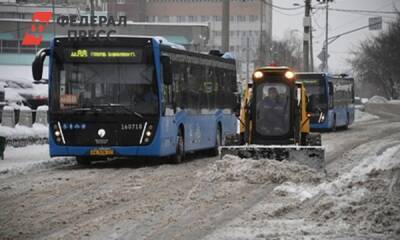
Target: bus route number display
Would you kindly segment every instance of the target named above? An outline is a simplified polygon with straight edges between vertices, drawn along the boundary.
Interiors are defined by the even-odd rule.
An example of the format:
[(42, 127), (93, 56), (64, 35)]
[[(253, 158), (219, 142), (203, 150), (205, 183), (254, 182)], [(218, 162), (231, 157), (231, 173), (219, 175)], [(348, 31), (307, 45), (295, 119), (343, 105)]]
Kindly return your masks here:
[(109, 49), (99, 49), (82, 48), (78, 49), (66, 49), (65, 55), (66, 61), (77, 62), (115, 62), (134, 63), (138, 63), (142, 62), (143, 55), (143, 51), (140, 49), (121, 49), (117, 48)]

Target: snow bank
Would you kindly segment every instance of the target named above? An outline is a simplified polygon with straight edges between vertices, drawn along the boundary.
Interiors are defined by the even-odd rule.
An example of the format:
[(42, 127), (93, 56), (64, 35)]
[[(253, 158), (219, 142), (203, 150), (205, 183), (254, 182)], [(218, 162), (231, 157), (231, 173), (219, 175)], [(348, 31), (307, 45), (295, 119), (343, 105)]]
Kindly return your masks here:
[(227, 52), (223, 54), (222, 58), (229, 59), (235, 59), (235, 56), (233, 52)]
[(48, 106), (46, 105), (41, 105), (43, 106), (38, 106), (37, 111), (48, 111)]
[(379, 117), (375, 115), (365, 112), (361, 111), (358, 109), (356, 109), (355, 112), (355, 122), (362, 122), (366, 121), (375, 120), (379, 119)]
[(308, 185), (297, 185), (292, 182), (277, 187), (276, 190), (279, 191), (286, 191), (289, 193), (294, 193), (305, 192), (302, 194), (311, 197), (316, 195), (322, 192), (332, 195), (337, 193), (346, 188), (353, 183), (357, 183), (359, 184), (368, 180), (369, 175), (373, 172), (384, 170), (388, 170), (398, 168), (400, 168), (400, 142), (396, 146), (386, 149), (381, 155), (377, 155), (371, 156), (365, 159), (358, 165), (351, 170), (351, 171), (340, 176), (335, 180), (329, 183), (325, 182), (315, 187)]
[(230, 155), (226, 155), (222, 160), (217, 160), (210, 168), (204, 177), (215, 182), (234, 182), (238, 181), (251, 184), (280, 183), (288, 181), (297, 183), (301, 182), (318, 183), (322, 180), (322, 176), (314, 170), (302, 165), (293, 162), (283, 161), (278, 161), (266, 159), (255, 160), (251, 159), (241, 159), (238, 157)]
[(394, 233), (400, 235), (400, 140), (386, 145), (386, 149), (364, 159), (350, 171), (341, 175), (330, 182), (324, 182), (316, 186), (309, 184), (298, 184), (291, 182), (286, 183), (279, 186), (274, 189), (274, 193), (279, 196), (289, 196), (299, 201), (297, 207), (308, 206), (312, 205), (310, 209), (310, 218), (315, 221), (320, 222), (325, 222), (329, 221), (333, 223), (346, 222), (362, 232), (385, 233)]
[(32, 111), (32, 109), (30, 107), (26, 106), (22, 106), (18, 109), (21, 111)]
[(24, 126), (21, 126), (17, 124), (14, 128), (3, 126), (0, 125), (0, 136), (4, 136), (9, 139), (18, 139), (31, 137), (34, 138), (48, 138), (48, 127), (44, 125), (40, 124), (33, 124), (32, 128)]
[(32, 170), (38, 169), (42, 169), (65, 164), (71, 164), (76, 161), (72, 158), (59, 158), (51, 159), (49, 155), (49, 145), (31, 145), (26, 147), (16, 148), (7, 146), (4, 154), (4, 160), (0, 160), (0, 177), (3, 175), (10, 175), (25, 173)]
[(388, 103), (388, 101), (385, 97), (379, 96), (374, 96), (368, 100), (368, 103)]

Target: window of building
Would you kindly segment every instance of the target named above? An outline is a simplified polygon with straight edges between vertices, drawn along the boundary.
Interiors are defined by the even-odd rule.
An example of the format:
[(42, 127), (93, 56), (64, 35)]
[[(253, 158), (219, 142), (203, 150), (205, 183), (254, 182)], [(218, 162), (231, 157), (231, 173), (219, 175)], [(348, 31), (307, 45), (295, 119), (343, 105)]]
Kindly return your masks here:
[(245, 22), (246, 20), (246, 16), (237, 16), (237, 21), (240, 22)]
[(222, 19), (222, 17), (220, 16), (213, 16), (213, 21), (221, 21)]
[(124, 0), (117, 0), (117, 4), (125, 4), (127, 2)]
[(170, 21), (170, 17), (168, 16), (159, 16), (158, 19), (159, 22), (169, 22)]
[(259, 17), (256, 15), (251, 15), (249, 16), (250, 22), (254, 22), (258, 21)]
[(205, 22), (209, 21), (209, 16), (201, 16), (201, 22)]
[(177, 16), (177, 22), (186, 22), (186, 16)]
[(189, 22), (197, 22), (198, 21), (198, 17), (196, 16), (189, 16), (188, 19)]

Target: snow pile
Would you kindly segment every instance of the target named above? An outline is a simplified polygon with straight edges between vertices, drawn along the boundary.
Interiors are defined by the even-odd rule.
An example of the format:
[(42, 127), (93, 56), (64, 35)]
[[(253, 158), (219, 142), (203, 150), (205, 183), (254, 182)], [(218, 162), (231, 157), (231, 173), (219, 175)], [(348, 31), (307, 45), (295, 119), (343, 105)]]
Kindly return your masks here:
[(314, 196), (318, 193), (318, 189), (313, 185), (301, 184), (296, 184), (292, 182), (286, 182), (282, 184), (276, 187), (275, 187), (273, 191), (275, 195), (282, 196), (289, 196), (293, 198), (295, 198), (301, 201), (302, 202), (313, 197)]
[(321, 199), (312, 213), (313, 218), (321, 220), (343, 220), (353, 224), (358, 223), (358, 227), (360, 231), (364, 231), (378, 233), (395, 233), (400, 236), (400, 144), (386, 149), (381, 155), (368, 157), (359, 165), (333, 182), (320, 185), (321, 194)]
[(373, 97), (369, 99), (368, 103), (388, 103), (388, 100), (384, 97), (375, 95), (374, 97), (373, 95)]
[(379, 117), (375, 115), (365, 112), (361, 111), (358, 109), (356, 109), (355, 112), (355, 121), (358, 122), (362, 122), (366, 121), (375, 120), (379, 119)]
[(235, 56), (233, 52), (227, 52), (223, 54), (222, 58), (229, 59), (235, 59)]
[(49, 168), (49, 167), (75, 163), (75, 160), (72, 158), (61, 158), (51, 159), (49, 155), (49, 149), (48, 145), (29, 145), (29, 146), (18, 148), (7, 146), (4, 153), (4, 160), (0, 160), (0, 178), (2, 175), (7, 176), (17, 174), (25, 173), (32, 170), (39, 169)]
[(3, 126), (0, 125), (0, 136), (4, 136), (8, 139), (15, 139), (30, 138), (28, 137), (35, 138), (48, 138), (48, 127), (44, 125), (40, 124), (33, 124), (32, 128), (24, 126), (21, 126), (17, 124), (14, 128)]
[(396, 143), (379, 154), (367, 157), (349, 172), (343, 174), (331, 182), (325, 182), (315, 186), (303, 184), (287, 183), (280, 185), (274, 189), (274, 193), (279, 196), (289, 196), (294, 198), (300, 200), (299, 207), (309, 207), (311, 221), (337, 223), (346, 222), (351, 226), (355, 226), (358, 231), (372, 233), (396, 234), (400, 236), (400, 141)]
[[(10, 105), (15, 105), (19, 103), (29, 96), (36, 97), (42, 97), (46, 98), (48, 95), (48, 84), (33, 84), (32, 71), (31, 66), (9, 65), (0, 65), (0, 86), (4, 87), (6, 84), (8, 88), (4, 88), (5, 98)], [(43, 70), (43, 76), (48, 76), (48, 68), (46, 65)]]
[(37, 111), (46, 111), (47, 112), (49, 108), (48, 107), (47, 105), (41, 105), (43, 106), (38, 106)]
[(19, 110), (22, 111), (28, 111), (28, 112), (33, 110), (29, 107), (27, 106), (20, 106)]
[(304, 182), (311, 183), (319, 183), (323, 177), (314, 170), (302, 165), (293, 162), (283, 161), (279, 161), (264, 159), (257, 160), (249, 159), (241, 159), (238, 157), (230, 155), (226, 155), (222, 160), (217, 160), (210, 168), (205, 177), (214, 182), (234, 182), (238, 181), (251, 184), (280, 183), (286, 182), (288, 181), (296, 183)]

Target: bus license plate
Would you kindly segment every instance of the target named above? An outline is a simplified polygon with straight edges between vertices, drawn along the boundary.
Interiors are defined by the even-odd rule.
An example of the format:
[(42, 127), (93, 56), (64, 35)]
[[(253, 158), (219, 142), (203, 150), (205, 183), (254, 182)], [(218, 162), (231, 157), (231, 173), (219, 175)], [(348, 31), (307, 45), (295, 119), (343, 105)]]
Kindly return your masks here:
[(90, 151), (90, 155), (93, 156), (107, 156), (114, 155), (114, 153), (113, 149), (91, 149)]

